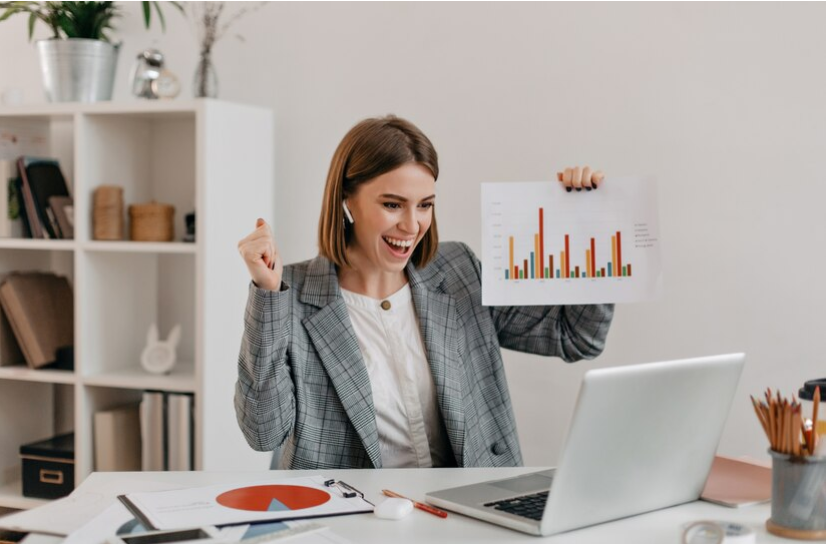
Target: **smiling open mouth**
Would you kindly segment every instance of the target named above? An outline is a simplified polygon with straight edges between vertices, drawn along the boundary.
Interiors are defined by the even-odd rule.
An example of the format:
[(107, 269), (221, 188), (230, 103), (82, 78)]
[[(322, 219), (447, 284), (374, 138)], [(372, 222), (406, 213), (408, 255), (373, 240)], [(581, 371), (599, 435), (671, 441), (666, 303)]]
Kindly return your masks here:
[(405, 255), (409, 254), (413, 246), (414, 240), (409, 240), (405, 241), (383, 236), (382, 238), (389, 247), (392, 252), (397, 255)]

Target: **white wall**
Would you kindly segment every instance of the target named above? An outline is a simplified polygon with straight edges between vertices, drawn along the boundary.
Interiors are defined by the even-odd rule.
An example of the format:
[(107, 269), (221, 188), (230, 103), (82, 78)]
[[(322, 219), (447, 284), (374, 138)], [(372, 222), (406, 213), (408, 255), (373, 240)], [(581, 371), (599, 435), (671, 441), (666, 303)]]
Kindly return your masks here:
[[(269, 106), (276, 112), (277, 237), (287, 263), (315, 255), (316, 225), (325, 174), (334, 147), (349, 127), (364, 117), (392, 112), (412, 119), (430, 136), (440, 153), (442, 173), (437, 184), (440, 228), (443, 239), (459, 239), (480, 250), (479, 184), (484, 181), (549, 179), (564, 165), (589, 162), (612, 174), (655, 174), (660, 178), (661, 228), (665, 251), (666, 294), (659, 303), (619, 306), (604, 356), (592, 363), (568, 364), (506, 351), (506, 363), (527, 465), (554, 464), (582, 374), (586, 368), (741, 350), (750, 356), (720, 449), (723, 453), (762, 456), (766, 446), (747, 398), (769, 386), (791, 394), (806, 379), (826, 375), (822, 348), (826, 230), (824, 171), (826, 167), (826, 86), (825, 4), (688, 4), (288, 3), (270, 4), (233, 27), (247, 39), (243, 43), (228, 36), (215, 51), (221, 98)], [(180, 16), (167, 9), (168, 32), (143, 32), (135, 3), (127, 6), (115, 99), (130, 100), (126, 80), (135, 53), (155, 40), (190, 94), (197, 49), (192, 31)], [(25, 36), (24, 18), (0, 23), (0, 89), (12, 86), (22, 89), (28, 102), (43, 101), (36, 56)]]

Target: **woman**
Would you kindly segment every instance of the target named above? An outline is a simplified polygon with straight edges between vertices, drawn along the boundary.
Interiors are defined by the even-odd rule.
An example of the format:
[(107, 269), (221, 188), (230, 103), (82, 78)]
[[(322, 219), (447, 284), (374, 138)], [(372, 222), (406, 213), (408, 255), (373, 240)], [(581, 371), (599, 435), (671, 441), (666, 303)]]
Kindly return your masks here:
[[(523, 463), (499, 347), (577, 361), (601, 354), (613, 312), (611, 305), (534, 307), (486, 307), (481, 304), (481, 265), (467, 246), (459, 243), (439, 243), (434, 208), (438, 163), (435, 149), (425, 135), (408, 121), (391, 116), (363, 121), (348, 132), (334, 154), (327, 180), (319, 227), (319, 257), (284, 267), (268, 224), (259, 218), (255, 231), (237, 244), (252, 277), (246, 314), (235, 400), (238, 421), (250, 446), (266, 452), (283, 446), (280, 467), (302, 469), (455, 466), (514, 466)], [(586, 169), (566, 169), (562, 180), (568, 188), (596, 188), (603, 176)]]

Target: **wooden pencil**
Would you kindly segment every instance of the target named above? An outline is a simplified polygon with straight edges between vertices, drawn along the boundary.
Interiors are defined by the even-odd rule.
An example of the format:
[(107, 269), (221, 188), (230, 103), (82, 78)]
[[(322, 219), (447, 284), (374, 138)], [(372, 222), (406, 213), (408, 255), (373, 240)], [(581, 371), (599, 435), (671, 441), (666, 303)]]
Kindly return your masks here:
[(759, 405), (757, 400), (752, 396), (750, 396), (754, 410), (763, 429), (769, 440), (771, 439), (767, 422), (765, 420), (764, 415)]
[(760, 426), (763, 427), (763, 432), (766, 433), (766, 437), (771, 441), (771, 436), (769, 433), (769, 424), (766, 420), (766, 416), (763, 412), (763, 410), (760, 405), (754, 397), (750, 397), (751, 399), (751, 404), (754, 408), (754, 413), (757, 414), (757, 419), (760, 420)]
[(792, 434), (791, 423), (791, 409), (789, 404), (785, 401), (784, 408), (784, 432), (785, 446), (784, 453), (790, 454), (792, 449), (792, 442), (791, 438)]
[(792, 424), (790, 429), (791, 433), (792, 449), (793, 454), (797, 456), (801, 455), (800, 433), (801, 419), (800, 406), (795, 403), (792, 419)]

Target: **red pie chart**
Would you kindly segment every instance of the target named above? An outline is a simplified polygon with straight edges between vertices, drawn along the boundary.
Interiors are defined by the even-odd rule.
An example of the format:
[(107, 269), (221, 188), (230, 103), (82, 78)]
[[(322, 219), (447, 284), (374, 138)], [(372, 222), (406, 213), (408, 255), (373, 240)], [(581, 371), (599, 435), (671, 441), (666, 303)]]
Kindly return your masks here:
[(234, 489), (220, 494), (215, 500), (224, 507), (240, 510), (260, 512), (287, 511), (298, 510), (315, 507), (323, 504), (330, 500), (330, 495), (324, 491), (304, 486), (284, 485), (263, 485)]

